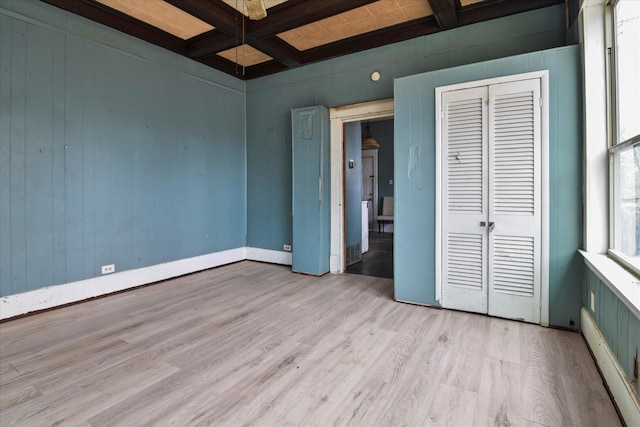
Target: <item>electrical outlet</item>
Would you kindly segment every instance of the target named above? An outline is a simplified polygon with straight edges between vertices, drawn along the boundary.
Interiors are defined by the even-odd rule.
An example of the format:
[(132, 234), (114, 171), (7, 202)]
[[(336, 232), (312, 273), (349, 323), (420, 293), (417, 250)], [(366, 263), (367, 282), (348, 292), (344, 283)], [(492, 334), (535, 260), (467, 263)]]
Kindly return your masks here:
[(595, 313), (595, 293), (592, 291), (590, 291), (590, 308), (593, 313)]
[(101, 271), (103, 275), (106, 274), (114, 273), (115, 271), (115, 265), (113, 264), (109, 264), (111, 265), (105, 265), (101, 267)]
[(284, 251), (291, 252), (292, 248), (291, 249), (291, 245), (285, 244), (284, 247)]

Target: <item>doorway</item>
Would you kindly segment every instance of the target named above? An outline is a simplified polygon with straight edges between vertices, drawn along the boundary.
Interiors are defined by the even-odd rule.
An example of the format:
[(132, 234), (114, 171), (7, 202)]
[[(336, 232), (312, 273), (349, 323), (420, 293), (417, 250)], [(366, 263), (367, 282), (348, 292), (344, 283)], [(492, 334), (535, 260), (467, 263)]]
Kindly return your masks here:
[(330, 268), (332, 273), (341, 273), (346, 271), (346, 246), (344, 237), (346, 228), (344, 199), (345, 195), (344, 181), (345, 177), (344, 125), (351, 122), (382, 119), (392, 119), (394, 115), (393, 104), (393, 99), (375, 101), (330, 109), (331, 129), (331, 246)]
[[(393, 198), (394, 192), (393, 180), (394, 172), (394, 120), (387, 118), (366, 121), (362, 121), (362, 131), (361, 172), (362, 178), (360, 202), (362, 206), (361, 221), (363, 247), (361, 260), (356, 263), (349, 263), (346, 272), (351, 273), (393, 279), (393, 221), (378, 222), (378, 215), (382, 214), (383, 199)], [(347, 234), (351, 225), (348, 220), (347, 227)]]

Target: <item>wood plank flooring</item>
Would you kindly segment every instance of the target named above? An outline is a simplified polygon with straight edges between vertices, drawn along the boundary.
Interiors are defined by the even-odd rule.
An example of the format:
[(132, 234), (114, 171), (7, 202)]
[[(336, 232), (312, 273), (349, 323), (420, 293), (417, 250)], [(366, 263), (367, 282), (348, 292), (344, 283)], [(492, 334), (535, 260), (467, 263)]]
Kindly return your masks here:
[(32, 426), (237, 426), (418, 425), (477, 426), (617, 426), (621, 424), (580, 334), (472, 314), (407, 305), (392, 301), (392, 280), (356, 275), (329, 275), (319, 278), (292, 274), (289, 268), (246, 261), (96, 300), (0, 324), (0, 425)]

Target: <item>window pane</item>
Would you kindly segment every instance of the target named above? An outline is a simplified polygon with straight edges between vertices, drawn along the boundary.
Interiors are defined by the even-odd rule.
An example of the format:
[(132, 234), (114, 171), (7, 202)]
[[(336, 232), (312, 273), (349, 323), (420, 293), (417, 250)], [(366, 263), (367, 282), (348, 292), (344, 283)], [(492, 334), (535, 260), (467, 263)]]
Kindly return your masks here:
[(618, 142), (625, 141), (640, 133), (640, 27), (640, 0), (621, 0), (616, 5), (616, 45), (617, 67), (618, 125)]
[(640, 144), (635, 145), (615, 154), (614, 160), (616, 204), (615, 208), (615, 250), (638, 268), (640, 268)]

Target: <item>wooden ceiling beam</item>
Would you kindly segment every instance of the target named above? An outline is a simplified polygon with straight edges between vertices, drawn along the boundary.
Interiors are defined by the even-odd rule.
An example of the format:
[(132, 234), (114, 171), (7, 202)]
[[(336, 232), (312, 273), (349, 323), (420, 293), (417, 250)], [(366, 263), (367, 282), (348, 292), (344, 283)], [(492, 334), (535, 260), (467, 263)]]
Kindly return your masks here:
[(308, 0), (300, 2), (294, 3), (287, 7), (288, 2), (273, 8), (273, 12), (269, 9), (267, 17), (261, 20), (249, 22), (249, 33), (256, 38), (262, 38), (272, 36), (302, 26), (373, 3), (378, 0)]
[(230, 37), (226, 34), (217, 30), (213, 30), (200, 36), (197, 36), (187, 41), (186, 54), (193, 58), (199, 58), (214, 54), (234, 47), (236, 46), (236, 42), (234, 38)]
[(123, 13), (97, 2), (86, 0), (78, 0), (74, 1), (62, 0), (41, 0), (44, 2), (64, 10), (71, 12), (148, 42), (180, 54), (184, 54), (186, 50), (186, 42), (180, 38)]
[[(301, 52), (288, 44), (275, 35), (287, 30), (368, 4), (375, 0), (293, 0), (271, 8), (269, 16), (261, 21), (251, 21), (220, 0), (165, 0), (171, 4), (217, 28), (186, 41), (153, 26), (93, 0), (41, 0), (44, 2), (76, 14), (190, 58), (234, 76), (243, 79), (255, 78), (303, 65), (357, 52), (430, 34), (446, 29), (467, 25), (563, 3), (565, 0), (490, 0), (459, 8), (459, 0), (428, 0), (435, 15), (360, 35)], [(245, 69), (215, 54), (242, 43), (242, 30), (244, 24), (244, 42), (275, 59)]]
[(276, 61), (269, 61), (259, 64), (246, 68), (245, 74), (245, 78), (247, 80), (272, 74), (288, 69), (286, 66)]
[(221, 2), (219, 3), (208, 0), (164, 0), (168, 3), (180, 9), (213, 26), (217, 29), (233, 37), (236, 33), (240, 31), (242, 27), (248, 28), (248, 19), (240, 13), (236, 13), (235, 9)]
[(458, 21), (457, 0), (428, 0), (435, 18), (441, 29), (446, 30), (458, 26)]
[[(353, 53), (381, 46), (435, 33), (442, 30), (434, 15), (391, 27), (367, 33), (307, 50), (302, 52), (303, 64), (306, 64)], [(475, 5), (461, 10), (458, 14), (458, 26), (476, 23), (504, 16), (550, 6), (563, 2), (565, 0), (530, 0), (526, 1), (516, 0), (496, 0), (487, 4), (479, 3)]]
[(517, 0), (497, 0), (486, 3), (488, 4), (479, 3), (463, 8), (459, 14), (459, 25), (466, 25), (480, 22), (502, 17), (555, 5), (560, 3), (564, 3), (564, 0), (529, 0), (525, 1)]
[(341, 40), (302, 52), (304, 65), (305, 64), (345, 55), (402, 41), (417, 37), (435, 33), (441, 30), (433, 16), (429, 16), (391, 27), (378, 30), (346, 39)]
[[(242, 34), (243, 28), (248, 30), (248, 20), (245, 16), (234, 9), (223, 3), (216, 3), (209, 0), (166, 0), (167, 2), (180, 9), (215, 27), (233, 40), (237, 44), (245, 43), (259, 50), (289, 67), (299, 66), (301, 62), (300, 53), (284, 42), (274, 37), (259, 39), (247, 32)], [(207, 50), (201, 43), (198, 48), (201, 52)], [(212, 47), (207, 51), (211, 53), (218, 47)]]
[(233, 62), (221, 57), (217, 55), (213, 55), (207, 57), (196, 59), (199, 62), (216, 69), (238, 78), (245, 79), (242, 75), (242, 66), (237, 65)]
[(266, 54), (285, 65), (288, 67), (296, 67), (302, 64), (302, 53), (279, 38), (275, 36), (263, 39), (260, 39), (250, 36), (245, 41), (250, 45)]

